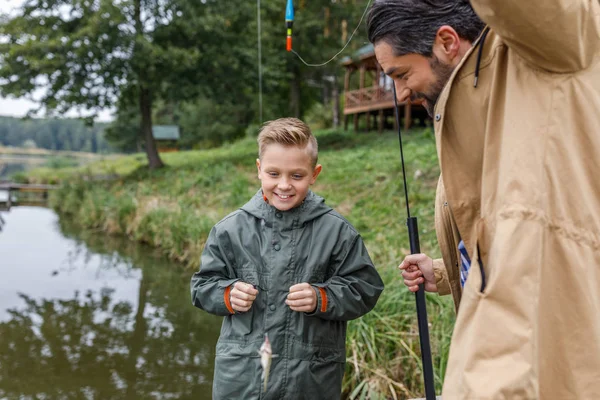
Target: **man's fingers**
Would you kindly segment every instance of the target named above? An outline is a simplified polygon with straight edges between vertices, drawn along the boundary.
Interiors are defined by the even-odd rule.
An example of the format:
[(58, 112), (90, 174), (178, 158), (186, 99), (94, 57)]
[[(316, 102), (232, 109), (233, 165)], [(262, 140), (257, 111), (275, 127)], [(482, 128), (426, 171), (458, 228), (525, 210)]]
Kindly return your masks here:
[(410, 280), (404, 280), (404, 284), (409, 287), (413, 286), (417, 286), (422, 283), (424, 282), (423, 278), (416, 278), (418, 279)]
[(408, 287), (409, 291), (413, 292), (417, 292), (419, 290), (419, 286), (418, 285), (416, 286), (410, 286)]
[(413, 254), (406, 256), (402, 262), (399, 266), (400, 269), (406, 269), (410, 267), (411, 266), (417, 266), (424, 261), (428, 259), (428, 256), (422, 253), (418, 254)]
[(414, 280), (422, 276), (423, 275), (421, 271), (419, 270), (413, 271), (415, 272), (410, 272), (407, 270), (406, 270), (401, 273), (402, 277), (406, 280)]

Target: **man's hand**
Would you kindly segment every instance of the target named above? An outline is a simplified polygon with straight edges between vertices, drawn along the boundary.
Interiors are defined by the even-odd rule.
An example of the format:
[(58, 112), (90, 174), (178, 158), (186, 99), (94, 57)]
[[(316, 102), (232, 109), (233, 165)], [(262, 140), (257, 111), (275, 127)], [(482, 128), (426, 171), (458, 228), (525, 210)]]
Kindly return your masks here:
[(230, 293), (230, 300), (231, 306), (234, 311), (241, 312), (247, 312), (251, 307), (258, 293), (258, 291), (250, 284), (239, 281), (236, 281)]
[(425, 254), (414, 254), (412, 255), (408, 255), (398, 267), (402, 272), (402, 276), (404, 279), (404, 283), (410, 291), (417, 292), (419, 288), (419, 284), (424, 283), (425, 291), (430, 292), (438, 292), (436, 281), (433, 270), (433, 260)]
[(285, 302), (293, 311), (301, 312), (305, 312), (309, 313), (315, 311), (317, 304), (317, 298), (316, 293), (312, 286), (308, 283), (301, 283), (293, 286), (289, 288), (289, 293)]

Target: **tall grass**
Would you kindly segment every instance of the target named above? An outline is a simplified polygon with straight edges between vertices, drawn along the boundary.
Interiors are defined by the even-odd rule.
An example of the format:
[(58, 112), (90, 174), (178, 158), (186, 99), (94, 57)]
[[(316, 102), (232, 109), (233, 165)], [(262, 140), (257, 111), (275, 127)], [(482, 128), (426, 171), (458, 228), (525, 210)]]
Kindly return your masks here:
[[(403, 285), (396, 267), (409, 250), (403, 190), (397, 138), (393, 133), (367, 135), (328, 130), (317, 133), (320, 148), (319, 161), (324, 168), (313, 190), (327, 199), (327, 203), (346, 216), (361, 233), (369, 251), (387, 286), (375, 309), (363, 318), (350, 322), (347, 337), (347, 371), (344, 382), (345, 396), (354, 399), (402, 399), (421, 396), (423, 392), (414, 296)], [(144, 166), (145, 160), (142, 155), (128, 156), (87, 166), (85, 170), (71, 170), (61, 177), (63, 187), (51, 196), (52, 205), (61, 213), (69, 215), (83, 227), (121, 235), (159, 247), (163, 253), (195, 270), (206, 238), (214, 223), (246, 202), (259, 187), (255, 166), (256, 142), (248, 139), (218, 149), (164, 154), (168, 167), (157, 171), (148, 171)], [(422, 251), (439, 257), (433, 223), (435, 189), (439, 172), (433, 134), (428, 128), (409, 132), (404, 139), (412, 215), (419, 218), (420, 238)], [(428, 295), (428, 307), (437, 390), (441, 388), (454, 318), (451, 299)], [(91, 173), (106, 174), (108, 170), (121, 176), (118, 180), (94, 182), (88, 180)]]

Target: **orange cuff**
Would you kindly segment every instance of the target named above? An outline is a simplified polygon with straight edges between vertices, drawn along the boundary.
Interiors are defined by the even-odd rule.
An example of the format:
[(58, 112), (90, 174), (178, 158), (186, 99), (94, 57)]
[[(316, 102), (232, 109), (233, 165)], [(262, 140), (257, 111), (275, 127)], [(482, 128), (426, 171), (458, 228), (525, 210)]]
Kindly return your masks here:
[(231, 314), (235, 314), (235, 312), (232, 307), (231, 305), (230, 298), (231, 286), (229, 286), (225, 289), (224, 294), (224, 301), (227, 308), (230, 313)]
[(324, 288), (318, 287), (321, 297), (321, 305), (320, 312), (325, 313), (327, 310), (328, 301), (327, 294)]

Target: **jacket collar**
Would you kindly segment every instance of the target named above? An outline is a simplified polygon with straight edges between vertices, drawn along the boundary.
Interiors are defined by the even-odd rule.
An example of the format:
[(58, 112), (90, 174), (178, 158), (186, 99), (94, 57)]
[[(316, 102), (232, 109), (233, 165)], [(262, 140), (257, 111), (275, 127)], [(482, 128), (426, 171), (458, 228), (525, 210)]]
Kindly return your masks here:
[(300, 226), (332, 210), (331, 207), (327, 206), (324, 199), (309, 190), (308, 194), (300, 206), (287, 211), (280, 211), (265, 201), (263, 195), (262, 190), (258, 190), (257, 192), (241, 209), (257, 218), (265, 220), (270, 220), (274, 215), (284, 221), (284, 223), (290, 223), (295, 222)]

